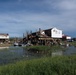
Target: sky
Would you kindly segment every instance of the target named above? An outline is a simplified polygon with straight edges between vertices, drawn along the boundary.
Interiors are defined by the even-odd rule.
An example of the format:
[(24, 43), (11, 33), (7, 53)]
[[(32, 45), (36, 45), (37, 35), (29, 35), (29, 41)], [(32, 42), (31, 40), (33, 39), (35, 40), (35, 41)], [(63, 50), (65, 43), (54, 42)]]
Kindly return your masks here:
[(62, 30), (64, 34), (68, 35), (72, 37), (76, 37), (76, 0), (0, 0), (0, 33), (7, 33), (11, 36), (9, 37), (23, 37), (23, 32), (25, 35), (28, 30), (28, 32), (32, 31), (33, 32), (38, 31), (39, 28), (44, 29), (42, 30), (51, 28), (55, 27)]

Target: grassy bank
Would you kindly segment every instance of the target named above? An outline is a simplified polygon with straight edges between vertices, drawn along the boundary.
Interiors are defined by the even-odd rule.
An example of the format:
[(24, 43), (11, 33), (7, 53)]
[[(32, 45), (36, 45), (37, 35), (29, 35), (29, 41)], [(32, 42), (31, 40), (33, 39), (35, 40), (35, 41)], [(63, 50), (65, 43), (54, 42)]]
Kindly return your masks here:
[(12, 64), (4, 66), (0, 66), (0, 75), (76, 75), (76, 56), (62, 56), (60, 57), (50, 57), (38, 59), (31, 60), (25, 61), (21, 61), (14, 64)]
[(76, 41), (72, 41), (74, 42), (69, 42), (70, 45), (76, 46)]
[(1, 44), (0, 43), (0, 47), (6, 47), (11, 46), (11, 44), (5, 43)]
[(37, 46), (32, 46), (24, 47), (29, 50), (29, 49), (33, 50), (32, 49), (41, 51), (48, 50), (60, 50), (64, 48), (58, 45), (52, 46), (39, 45)]
[(53, 46), (46, 46), (42, 45), (44, 46), (39, 45), (37, 46), (33, 46), (25, 47), (27, 50), (35, 52), (37, 51), (38, 52), (43, 52), (47, 53), (48, 52), (49, 53), (53, 51), (65, 50), (65, 48), (61, 46), (57, 45)]

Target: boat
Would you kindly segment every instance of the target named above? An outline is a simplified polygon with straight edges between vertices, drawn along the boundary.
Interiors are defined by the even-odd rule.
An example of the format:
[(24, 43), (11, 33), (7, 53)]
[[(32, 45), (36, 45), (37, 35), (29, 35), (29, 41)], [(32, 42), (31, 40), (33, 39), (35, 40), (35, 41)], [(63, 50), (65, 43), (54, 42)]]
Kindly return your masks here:
[(14, 46), (18, 46), (18, 43), (16, 42), (15, 41)]

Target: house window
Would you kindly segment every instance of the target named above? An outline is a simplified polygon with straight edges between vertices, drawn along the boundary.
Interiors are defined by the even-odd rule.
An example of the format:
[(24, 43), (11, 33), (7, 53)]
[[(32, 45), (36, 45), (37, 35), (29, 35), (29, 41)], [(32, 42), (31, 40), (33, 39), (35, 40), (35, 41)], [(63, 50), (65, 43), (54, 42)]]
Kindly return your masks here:
[(52, 31), (55, 32), (55, 30)]
[(53, 30), (53, 32), (57, 34), (58, 33), (57, 30)]

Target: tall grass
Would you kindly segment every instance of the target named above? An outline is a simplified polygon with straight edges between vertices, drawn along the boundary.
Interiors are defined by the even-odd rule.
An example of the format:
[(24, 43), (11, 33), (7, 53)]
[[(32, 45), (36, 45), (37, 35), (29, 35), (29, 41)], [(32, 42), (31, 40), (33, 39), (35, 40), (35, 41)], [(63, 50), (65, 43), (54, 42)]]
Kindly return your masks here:
[(25, 61), (21, 61), (14, 64), (12, 64), (4, 66), (0, 66), (0, 75), (76, 75), (76, 56), (58, 56), (56, 57), (50, 57), (38, 59), (31, 60)]

